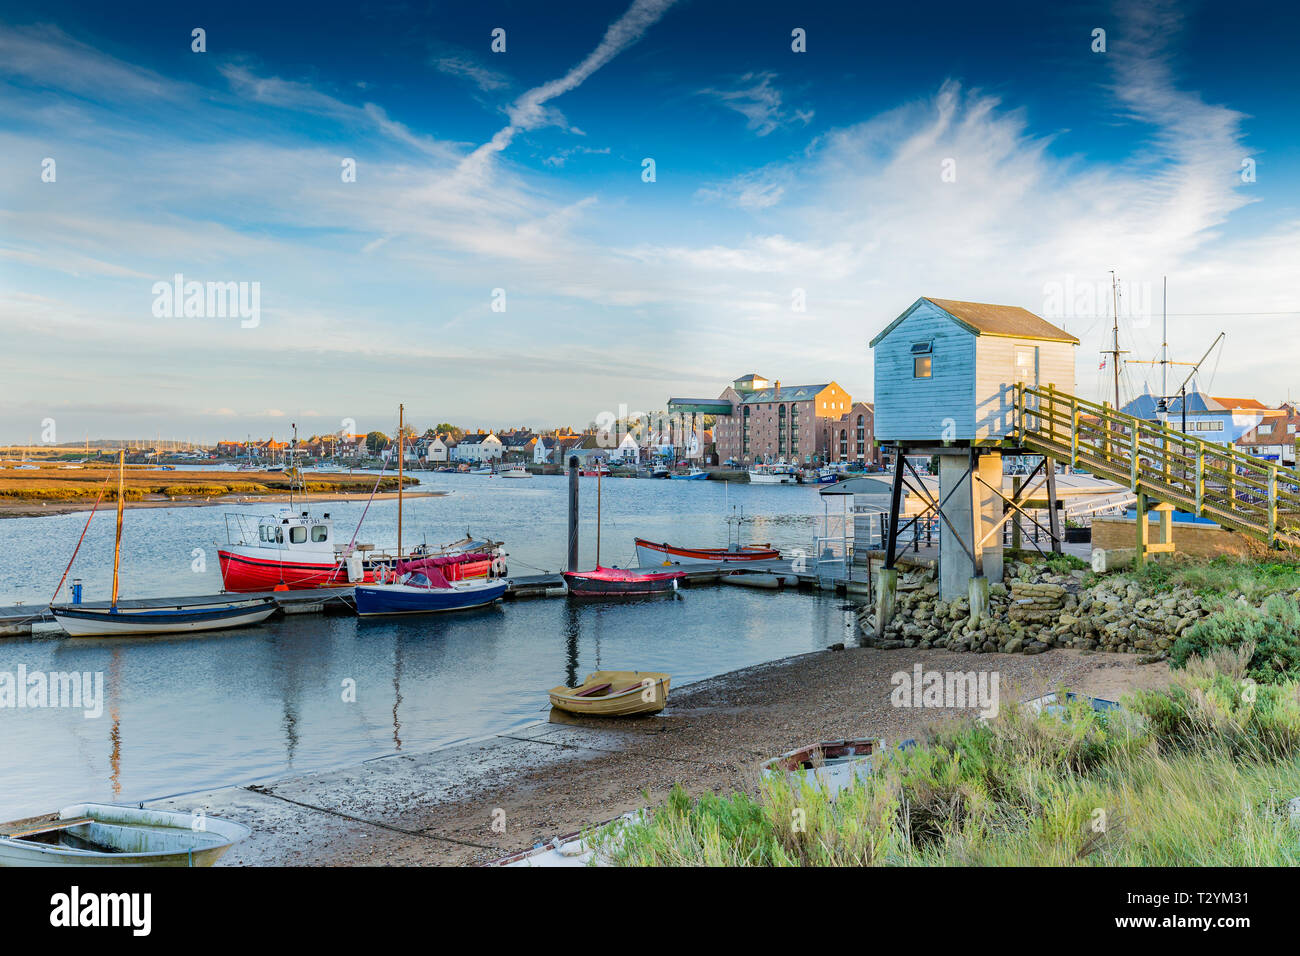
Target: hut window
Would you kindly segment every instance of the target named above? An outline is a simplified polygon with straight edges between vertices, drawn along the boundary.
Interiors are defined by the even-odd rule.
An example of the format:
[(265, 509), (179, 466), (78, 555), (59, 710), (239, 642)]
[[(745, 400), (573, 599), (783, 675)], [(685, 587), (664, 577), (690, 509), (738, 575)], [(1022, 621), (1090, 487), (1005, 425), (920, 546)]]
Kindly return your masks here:
[(1036, 385), (1038, 378), (1038, 347), (1017, 346), (1014, 354), (1015, 368), (1015, 379), (1019, 382), (1026, 382)]
[(914, 359), (914, 378), (927, 378), (931, 377), (932, 365), (932, 358), (928, 355), (923, 356), (916, 356)]

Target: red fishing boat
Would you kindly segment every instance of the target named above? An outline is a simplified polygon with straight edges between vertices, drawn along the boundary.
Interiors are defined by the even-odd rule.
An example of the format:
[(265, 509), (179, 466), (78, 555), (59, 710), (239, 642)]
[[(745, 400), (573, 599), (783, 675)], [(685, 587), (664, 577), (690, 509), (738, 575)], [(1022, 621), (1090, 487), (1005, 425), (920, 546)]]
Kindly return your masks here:
[(720, 563), (772, 561), (781, 559), (780, 552), (766, 544), (707, 548), (688, 548), (653, 542), (638, 537), (635, 541), (638, 563), (643, 567), (661, 566), (665, 564)]
[(224, 588), (233, 592), (255, 592), (282, 589), (294, 590), (371, 583), (397, 560), (433, 556), (464, 556), (443, 573), (450, 581), (484, 577), (495, 567), (498, 574), (505, 574), (505, 561), (497, 543), (466, 538), (435, 551), (421, 547), (404, 556), (375, 551), (368, 546), (353, 547), (336, 541), (331, 516), (313, 517), (309, 512), (293, 513), (283, 508), (279, 513), (262, 516), (227, 514), (227, 545), (217, 547)]
[(685, 572), (647, 572), (625, 569), (598, 567), (594, 570), (582, 572), (563, 572), (563, 577), (572, 597), (612, 598), (617, 597), (639, 597), (676, 592), (679, 581), (685, 577)]

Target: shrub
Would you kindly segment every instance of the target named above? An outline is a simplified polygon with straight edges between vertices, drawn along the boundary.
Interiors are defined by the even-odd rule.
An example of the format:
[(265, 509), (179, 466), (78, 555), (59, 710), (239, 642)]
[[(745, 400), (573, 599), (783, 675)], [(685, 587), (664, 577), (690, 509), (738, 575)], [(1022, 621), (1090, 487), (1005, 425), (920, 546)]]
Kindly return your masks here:
[(1259, 610), (1237, 603), (1229, 604), (1193, 625), (1170, 648), (1170, 666), (1182, 669), (1192, 657), (1206, 658), (1221, 649), (1254, 648), (1245, 673), (1260, 683), (1272, 683), (1300, 677), (1300, 609), (1291, 598), (1276, 594), (1269, 597)]

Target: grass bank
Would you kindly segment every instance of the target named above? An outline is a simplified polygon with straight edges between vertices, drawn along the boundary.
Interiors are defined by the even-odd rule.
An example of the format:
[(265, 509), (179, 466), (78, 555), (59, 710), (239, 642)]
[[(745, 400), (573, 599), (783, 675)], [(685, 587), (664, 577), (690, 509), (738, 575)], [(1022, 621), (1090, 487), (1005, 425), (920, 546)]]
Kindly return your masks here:
[(603, 852), (617, 865), (1088, 865), (1100, 866), (1289, 865), (1300, 863), (1300, 833), (1287, 806), (1300, 789), (1300, 685), (1294, 682), (1257, 686), (1243, 680), (1253, 647), (1190, 662), (1167, 691), (1142, 691), (1126, 699), (1126, 710), (1104, 714), (1078, 704), (1063, 715), (1038, 715), (1012, 704), (991, 721), (951, 721), (926, 730), (915, 748), (879, 756), (869, 779), (832, 799), (806, 782), (764, 781), (757, 791), (693, 799), (679, 787), (642, 822), (599, 832)]
[[(235, 495), (254, 497), (287, 493), (291, 488), (291, 479), (286, 475), (258, 474), (254, 480), (248, 473), (207, 471), (190, 475), (180, 472), (161, 472), (151, 469), (127, 468), (124, 477), (123, 500), (211, 498)], [(116, 468), (89, 468), (74, 470), (44, 468), (39, 470), (7, 471), (0, 477), (0, 501), (93, 502), (108, 481), (103, 500), (115, 502), (117, 497)], [(374, 475), (318, 474), (292, 490), (310, 493), (367, 493), (376, 486)], [(394, 475), (381, 477), (379, 491), (396, 491), (398, 478)], [(418, 479), (404, 479), (404, 487), (418, 486)]]

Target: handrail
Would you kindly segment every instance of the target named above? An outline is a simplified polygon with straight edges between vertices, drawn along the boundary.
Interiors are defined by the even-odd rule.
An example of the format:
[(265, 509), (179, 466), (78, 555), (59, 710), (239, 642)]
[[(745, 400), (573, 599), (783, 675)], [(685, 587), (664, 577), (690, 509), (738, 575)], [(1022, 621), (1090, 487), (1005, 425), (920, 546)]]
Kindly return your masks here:
[(1270, 546), (1300, 546), (1300, 472), (1182, 432), (1157, 422), (1153, 423), (1056, 389), (1054, 385), (1040, 386), (1015, 383), (1016, 437), (1025, 448), (1088, 468), (1096, 474), (1128, 486), (1130, 493), (1146, 495), (1257, 538)]

